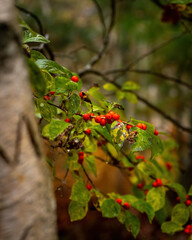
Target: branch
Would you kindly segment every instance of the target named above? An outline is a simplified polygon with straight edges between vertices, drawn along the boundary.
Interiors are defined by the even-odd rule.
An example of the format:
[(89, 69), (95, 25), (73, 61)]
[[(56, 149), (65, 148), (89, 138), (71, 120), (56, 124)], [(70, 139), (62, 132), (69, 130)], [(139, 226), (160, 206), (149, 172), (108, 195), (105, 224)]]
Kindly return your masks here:
[(178, 78), (165, 75), (161, 73), (150, 71), (152, 70), (145, 70), (135, 69), (131, 69), (133, 70), (129, 70), (129, 72), (139, 73), (152, 75), (156, 76), (165, 80), (165, 79), (169, 81), (174, 82), (176, 83), (184, 86), (191, 90), (192, 90), (192, 85), (188, 84), (190, 83), (185, 82)]
[(82, 76), (86, 70), (90, 69), (93, 65), (94, 65), (102, 58), (105, 53), (109, 43), (109, 39), (111, 31), (115, 23), (116, 7), (116, 0), (111, 0), (111, 12), (110, 23), (107, 31), (103, 41), (103, 44), (98, 53), (99, 54), (96, 54), (84, 68), (78, 72), (79, 76)]
[[(165, 118), (171, 122), (175, 125), (182, 130), (191, 134), (192, 134), (192, 129), (184, 126), (180, 124), (181, 123), (177, 121), (168, 115), (163, 111), (154, 105), (149, 102), (149, 101), (144, 98), (140, 96), (136, 93), (135, 92), (133, 93), (137, 96), (138, 100), (142, 102), (152, 109), (157, 112)], [(121, 86), (113, 81), (110, 80), (105, 74), (100, 72), (96, 70), (88, 70), (87, 69), (86, 74), (91, 73), (89, 74), (94, 74), (100, 76), (107, 82), (113, 82), (114, 85), (120, 89), (121, 89)], [(128, 91), (127, 89), (127, 92), (131, 92), (133, 91)]]
[(81, 168), (82, 166), (83, 171), (85, 174), (88, 180), (91, 184), (93, 187), (93, 188), (97, 189), (96, 188), (93, 182), (90, 178), (83, 165), (81, 163)]
[[(25, 12), (23, 13), (27, 14), (33, 18), (37, 24), (39, 28), (39, 33), (44, 36), (44, 31), (43, 26), (39, 18), (33, 13), (28, 10), (25, 9), (21, 7), (16, 5), (16, 8), (20, 11)], [(52, 51), (48, 45), (46, 44), (45, 43), (44, 47), (48, 53), (50, 57), (51, 60), (54, 60), (54, 55)]]
[(105, 37), (107, 29), (106, 26), (104, 18), (103, 12), (101, 7), (97, 1), (98, 0), (92, 0), (94, 3), (96, 7), (100, 21), (102, 25), (103, 29), (103, 37)]
[(116, 77), (119, 77), (123, 75), (139, 62), (145, 58), (151, 55), (158, 50), (166, 46), (172, 42), (180, 38), (185, 35), (185, 34), (189, 32), (187, 31), (183, 31), (182, 33), (162, 43), (145, 53), (140, 56), (127, 65), (126, 67), (118, 69), (110, 70), (105, 72), (104, 74), (106, 74), (106, 75), (119, 73), (120, 74)]

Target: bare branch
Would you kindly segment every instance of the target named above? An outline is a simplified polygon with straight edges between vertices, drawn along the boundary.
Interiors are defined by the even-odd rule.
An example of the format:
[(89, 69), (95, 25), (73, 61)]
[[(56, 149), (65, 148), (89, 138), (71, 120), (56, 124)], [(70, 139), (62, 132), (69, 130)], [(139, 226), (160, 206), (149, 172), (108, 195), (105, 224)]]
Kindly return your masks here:
[(103, 29), (103, 37), (105, 37), (107, 29), (106, 26), (104, 17), (103, 12), (101, 7), (97, 1), (98, 0), (92, 0), (94, 3), (96, 7), (100, 21), (102, 25)]
[(96, 188), (93, 182), (86, 171), (83, 165), (81, 163), (81, 166), (83, 170), (83, 171), (85, 174), (88, 180), (94, 188)]
[(123, 75), (139, 62), (145, 58), (151, 55), (158, 50), (166, 46), (176, 40), (177, 40), (182, 37), (187, 33), (189, 32), (187, 31), (183, 31), (182, 33), (162, 43), (145, 53), (140, 56), (127, 65), (126, 67), (118, 69), (110, 70), (105, 72), (104, 74), (106, 74), (106, 75), (119, 73), (119, 76), (118, 74), (117, 78)]
[(103, 41), (103, 44), (98, 52), (98, 54), (96, 54), (84, 68), (78, 72), (79, 76), (82, 76), (86, 70), (91, 69), (91, 67), (97, 63), (103, 56), (105, 53), (109, 43), (110, 35), (112, 29), (115, 23), (116, 7), (116, 0), (111, 0), (111, 12), (110, 23), (107, 31)]
[(151, 71), (152, 70), (144, 70), (136, 69), (132, 69), (128, 71), (131, 72), (137, 73), (153, 75), (163, 79), (166, 80), (182, 85), (186, 87), (191, 90), (192, 90), (192, 85), (188, 84), (190, 83), (185, 82), (178, 78), (165, 75), (165, 74), (160, 73)]

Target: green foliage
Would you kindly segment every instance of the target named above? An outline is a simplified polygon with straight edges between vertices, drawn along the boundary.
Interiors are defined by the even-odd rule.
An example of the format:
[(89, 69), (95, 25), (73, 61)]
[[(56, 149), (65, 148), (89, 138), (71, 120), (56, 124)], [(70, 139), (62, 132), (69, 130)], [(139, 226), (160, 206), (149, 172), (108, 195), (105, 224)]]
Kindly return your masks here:
[(107, 199), (105, 200), (104, 200), (101, 206), (101, 210), (102, 214), (103, 217), (112, 218), (117, 217), (120, 212), (121, 209), (119, 204), (117, 203), (112, 199)]
[[(136, 238), (140, 230), (140, 222), (138, 217), (132, 213), (132, 210), (146, 214), (151, 224), (154, 217), (162, 224), (161, 228), (164, 233), (173, 234), (178, 231), (182, 231), (184, 226), (192, 215), (191, 207), (187, 207), (184, 203), (186, 200), (186, 190), (182, 185), (173, 181), (172, 172), (167, 170), (165, 166), (166, 162), (174, 163), (177, 167), (175, 158), (173, 157), (172, 152), (179, 145), (170, 139), (162, 141), (159, 136), (154, 135), (155, 127), (150, 123), (130, 117), (130, 121), (125, 120), (123, 113), (124, 107), (117, 102), (109, 102), (100, 90), (98, 86), (91, 87), (83, 96), (79, 95), (82, 85), (82, 81), (76, 73), (72, 72), (54, 61), (47, 59), (41, 52), (30, 49), (30, 44), (45, 43), (49, 42), (45, 37), (33, 31), (24, 21), (20, 20), (20, 24), (23, 29), (23, 46), (29, 55), (27, 59), (34, 99), (36, 116), (40, 118), (40, 128), (43, 136), (50, 140), (50, 146), (59, 148), (65, 153), (64, 164), (65, 168), (69, 171), (75, 181), (73, 185), (70, 198), (71, 200), (68, 210), (71, 221), (75, 221), (83, 219), (87, 215), (89, 201), (94, 198), (93, 204), (103, 217), (110, 218), (117, 218), (125, 227)], [(99, 159), (128, 173), (128, 177), (133, 184), (133, 189), (132, 194), (121, 195), (117, 193), (102, 193), (95, 188), (89, 175), (90, 171), (97, 178), (97, 168), (94, 155), (98, 149), (102, 150), (103, 154)], [(138, 99), (136, 94), (132, 92), (140, 89), (139, 84), (133, 81), (126, 81), (120, 86), (115, 83), (107, 83), (103, 85), (104, 90), (113, 92), (119, 101), (126, 100), (132, 103), (137, 103)], [(117, 120), (112, 123), (108, 122), (103, 126), (94, 121), (95, 116), (104, 115), (111, 111), (114, 111), (119, 114), (122, 121)], [(176, 192), (180, 199), (180, 203), (172, 206), (165, 191), (172, 191)], [(158, 178), (164, 179), (162, 186), (152, 187), (153, 181)], [(152, 155), (144, 160), (135, 158), (136, 156), (147, 153), (149, 149)], [(56, 176), (53, 161), (49, 159), (48, 162), (52, 170), (54, 178)], [(137, 123), (144, 123), (147, 127), (145, 130), (137, 127)], [(89, 114), (96, 114), (88, 120), (83, 117), (84, 113)], [(78, 82), (74, 82), (70, 79), (73, 75), (78, 77)], [(192, 197), (192, 186), (189, 190), (188, 195)], [(170, 1), (184, 4), (188, 1)], [(143, 187), (137, 187), (138, 182), (142, 182)], [(124, 206), (125, 203), (130, 205), (130, 210)], [(90, 129), (90, 134), (86, 134), (86, 129)], [(91, 187), (84, 184), (87, 182), (91, 183)], [(116, 201), (119, 198), (122, 202), (118, 204)], [(129, 130), (127, 124), (133, 125)], [(165, 222), (168, 217), (171, 221)], [(83, 151), (83, 158), (80, 157)]]
[(154, 188), (150, 189), (148, 193), (146, 198), (147, 202), (151, 205), (154, 210), (154, 211), (158, 211), (159, 209), (163, 208), (163, 207), (165, 203), (165, 192), (163, 188), (162, 190), (162, 186), (161, 188)]

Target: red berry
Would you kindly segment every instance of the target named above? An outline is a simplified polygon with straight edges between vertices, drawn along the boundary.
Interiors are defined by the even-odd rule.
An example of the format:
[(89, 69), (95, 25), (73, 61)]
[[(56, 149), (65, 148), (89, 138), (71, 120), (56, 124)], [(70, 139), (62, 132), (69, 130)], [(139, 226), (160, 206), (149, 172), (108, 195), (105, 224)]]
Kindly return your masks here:
[(142, 183), (138, 183), (137, 187), (140, 189), (142, 189), (144, 185)]
[(127, 130), (128, 130), (133, 127), (132, 125), (128, 124), (126, 126)]
[(55, 94), (55, 91), (50, 91), (50, 94), (53, 95)]
[(142, 123), (138, 123), (137, 126), (137, 127), (142, 129), (143, 128), (143, 124)]
[(167, 170), (170, 171), (172, 168), (172, 164), (169, 162), (167, 162), (166, 165)]
[(112, 119), (112, 115), (108, 113), (105, 115), (106, 120), (111, 120)]
[(176, 199), (179, 203), (180, 199), (177, 195)]
[(89, 192), (92, 188), (93, 187), (89, 184), (87, 184), (86, 187)]
[(78, 159), (78, 163), (82, 164), (84, 160), (84, 156), (82, 155), (80, 155)]
[(73, 82), (78, 82), (79, 80), (77, 76), (72, 76), (71, 79)]
[(69, 124), (70, 120), (68, 117), (66, 120), (65, 118), (65, 122), (68, 122)]
[(44, 99), (45, 101), (50, 100), (50, 97), (46, 95), (45, 97), (44, 95)]
[(113, 119), (117, 121), (118, 119), (119, 121), (119, 117), (120, 118), (118, 114), (115, 113), (113, 116)]
[(83, 153), (82, 151), (78, 153), (80, 157), (81, 156), (84, 156), (84, 151)]
[(186, 206), (190, 206), (191, 204), (191, 200), (187, 199), (185, 202)]
[(126, 201), (123, 205), (123, 207), (127, 210), (130, 208), (130, 204), (127, 202)]
[(85, 134), (90, 135), (91, 133), (91, 131), (88, 127), (85, 131)]
[(80, 92), (79, 94), (80, 98), (83, 98), (84, 94), (83, 96), (83, 92)]
[(147, 129), (147, 126), (144, 124), (142, 124), (142, 129), (145, 130)]
[(153, 182), (152, 186), (154, 187), (158, 187), (158, 185), (156, 181), (154, 182)]
[(187, 226), (184, 230), (185, 233), (187, 234), (191, 234), (190, 228), (187, 228)]
[(84, 114), (83, 117), (84, 120), (86, 121), (90, 120), (90, 118), (89, 114)]
[(157, 186), (162, 186), (162, 182), (161, 179), (156, 179)]
[(93, 118), (94, 117), (94, 113), (89, 113), (90, 118)]
[(154, 135), (158, 136), (157, 135), (159, 134), (157, 130), (155, 130), (154, 133)]
[(101, 126), (105, 126), (106, 124), (106, 119), (102, 118), (101, 117), (100, 124)]
[(95, 122), (98, 123), (100, 123), (101, 117), (100, 116), (96, 116), (95, 118)]
[(117, 200), (116, 198), (116, 202), (121, 205), (122, 201), (119, 197)]
[(189, 199), (190, 198), (189, 195), (186, 195), (186, 199)]
[(145, 157), (142, 155), (138, 155), (137, 157), (136, 155), (136, 160), (143, 159), (141, 160), (145, 161)]
[(115, 113), (116, 112), (110, 111), (109, 113), (113, 119), (113, 116)]

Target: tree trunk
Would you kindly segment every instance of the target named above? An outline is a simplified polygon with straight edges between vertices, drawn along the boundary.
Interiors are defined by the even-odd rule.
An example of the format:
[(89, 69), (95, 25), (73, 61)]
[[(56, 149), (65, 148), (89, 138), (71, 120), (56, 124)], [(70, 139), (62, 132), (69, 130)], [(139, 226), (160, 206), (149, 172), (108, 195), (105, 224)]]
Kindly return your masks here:
[(13, 0), (0, 0), (0, 114), (1, 112), (0, 121), (0, 240), (32, 240), (53, 240), (57, 238), (56, 231), (55, 199), (53, 194), (51, 178), (41, 150), (41, 145), (37, 126), (35, 121), (32, 100), (32, 95), (29, 83), (29, 77), (20, 45), (20, 41), (18, 34), (17, 18)]

